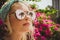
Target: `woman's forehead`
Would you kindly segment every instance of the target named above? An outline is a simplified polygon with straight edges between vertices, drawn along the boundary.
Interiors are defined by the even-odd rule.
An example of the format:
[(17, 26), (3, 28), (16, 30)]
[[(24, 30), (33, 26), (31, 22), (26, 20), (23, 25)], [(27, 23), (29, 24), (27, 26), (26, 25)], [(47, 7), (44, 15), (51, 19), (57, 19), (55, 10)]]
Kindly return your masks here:
[(11, 11), (15, 11), (19, 9), (25, 11), (29, 11), (29, 9), (25, 4), (18, 2), (16, 3), (14, 3), (11, 7)]

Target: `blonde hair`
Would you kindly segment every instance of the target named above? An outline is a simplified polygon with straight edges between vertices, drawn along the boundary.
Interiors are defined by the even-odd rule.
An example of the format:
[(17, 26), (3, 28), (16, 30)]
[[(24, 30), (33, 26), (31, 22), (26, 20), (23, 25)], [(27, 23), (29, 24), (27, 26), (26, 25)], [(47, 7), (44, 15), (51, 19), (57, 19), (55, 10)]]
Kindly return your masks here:
[[(22, 40), (34, 40), (33, 34), (34, 32), (34, 27), (29, 28), (31, 29), (31, 31), (27, 33), (25, 34), (27, 35), (23, 35)], [(11, 35), (12, 31), (9, 19), (9, 15), (8, 13), (6, 20), (5, 19), (5, 24), (6, 24), (9, 30), (9, 34), (7, 36)], [(20, 3), (23, 5), (26, 5), (22, 3)], [(12, 5), (11, 8), (13, 5), (12, 3)]]

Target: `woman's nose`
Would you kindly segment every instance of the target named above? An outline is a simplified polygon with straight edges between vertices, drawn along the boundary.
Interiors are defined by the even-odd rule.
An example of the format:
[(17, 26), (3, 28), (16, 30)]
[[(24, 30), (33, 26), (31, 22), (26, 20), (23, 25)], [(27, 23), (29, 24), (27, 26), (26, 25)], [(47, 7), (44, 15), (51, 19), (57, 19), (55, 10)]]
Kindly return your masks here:
[(29, 17), (25, 16), (25, 20), (29, 20)]

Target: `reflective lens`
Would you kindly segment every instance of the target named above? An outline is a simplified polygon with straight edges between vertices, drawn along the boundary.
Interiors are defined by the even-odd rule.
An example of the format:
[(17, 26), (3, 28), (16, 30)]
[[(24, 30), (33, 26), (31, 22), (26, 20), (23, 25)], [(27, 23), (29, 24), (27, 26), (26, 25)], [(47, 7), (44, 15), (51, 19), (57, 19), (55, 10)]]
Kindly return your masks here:
[(36, 16), (35, 14), (36, 13), (31, 11), (28, 13), (29, 15), (32, 19), (33, 20), (34, 20)]
[(30, 11), (28, 13), (24, 13), (24, 11), (20, 10), (16, 10), (15, 14), (16, 12), (16, 17), (20, 20), (25, 18), (25, 16), (26, 16), (32, 19), (33, 20), (34, 20), (36, 15), (35, 14), (34, 12)]
[(16, 17), (21, 20), (22, 18), (23, 20), (25, 16), (23, 12), (24, 11), (19, 10), (16, 10)]

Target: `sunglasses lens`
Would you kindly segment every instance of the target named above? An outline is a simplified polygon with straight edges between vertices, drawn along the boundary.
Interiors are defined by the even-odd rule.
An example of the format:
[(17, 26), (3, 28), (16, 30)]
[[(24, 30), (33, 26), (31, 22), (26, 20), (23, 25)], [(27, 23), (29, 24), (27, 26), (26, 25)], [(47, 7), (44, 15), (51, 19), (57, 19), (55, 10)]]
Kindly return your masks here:
[(24, 19), (25, 15), (23, 12), (24, 11), (18, 10), (16, 12), (16, 17), (21, 20), (22, 19)]
[(36, 16), (34, 12), (30, 11), (29, 10), (28, 14), (23, 12), (22, 10), (16, 10), (16, 13), (15, 11), (17, 19), (22, 20), (20, 19), (24, 19), (25, 15), (26, 16), (32, 19), (33, 20), (34, 20)]
[(33, 14), (31, 11), (29, 14), (32, 18)]
[(33, 19), (31, 20), (34, 20), (36, 15), (35, 14), (34, 12), (29, 12), (29, 16)]

